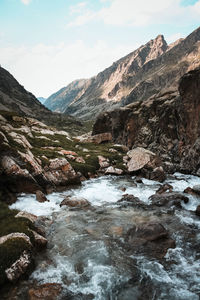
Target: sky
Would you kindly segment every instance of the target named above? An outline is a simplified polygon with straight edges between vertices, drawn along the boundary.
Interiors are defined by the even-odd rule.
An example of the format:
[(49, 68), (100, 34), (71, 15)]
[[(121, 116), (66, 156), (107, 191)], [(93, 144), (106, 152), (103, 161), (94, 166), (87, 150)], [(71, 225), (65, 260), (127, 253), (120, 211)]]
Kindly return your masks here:
[(200, 0), (80, 0), (0, 0), (0, 65), (6, 69), (29, 91), (37, 97), (47, 97), (54, 93), (74, 80), (93, 76), (108, 67), (115, 61), (126, 55), (160, 34), (163, 34), (167, 42), (171, 43), (181, 37), (185, 37), (200, 26)]

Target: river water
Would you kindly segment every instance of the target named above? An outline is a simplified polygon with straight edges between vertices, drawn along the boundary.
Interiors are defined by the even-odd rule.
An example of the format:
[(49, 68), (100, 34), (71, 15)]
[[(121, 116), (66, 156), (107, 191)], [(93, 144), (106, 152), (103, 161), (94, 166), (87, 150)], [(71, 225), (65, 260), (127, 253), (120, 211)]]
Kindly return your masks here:
[[(62, 285), (62, 292), (59, 299), (132, 300), (160, 300), (164, 299), (169, 300), (198, 300), (200, 295), (200, 218), (195, 215), (194, 211), (200, 203), (200, 198), (188, 194), (189, 202), (180, 209), (162, 207), (158, 209), (143, 209), (117, 203), (125, 193), (136, 196), (147, 205), (151, 204), (149, 198), (160, 187), (160, 183), (142, 178), (142, 183), (135, 183), (135, 177), (121, 177), (108, 176), (86, 181), (78, 188), (69, 189), (63, 192), (53, 193), (47, 196), (49, 202), (41, 203), (37, 202), (34, 195), (20, 195), (17, 202), (10, 207), (29, 212), (41, 217), (47, 234), (48, 244), (47, 250), (37, 257), (36, 268), (27, 282), (29, 287), (46, 283), (58, 283)], [(159, 222), (169, 231), (170, 237), (174, 239), (177, 247), (169, 249), (163, 259), (157, 259), (142, 253), (137, 254), (127, 251), (125, 236), (127, 231), (135, 225), (142, 224), (146, 222)], [(186, 188), (200, 183), (200, 178), (193, 176), (176, 173), (164, 182), (173, 185), (173, 191), (182, 192)], [(67, 196), (85, 197), (91, 204), (91, 209), (71, 209), (64, 206), (60, 208), (60, 203)], [(17, 299), (25, 299), (25, 289), (21, 288)]]

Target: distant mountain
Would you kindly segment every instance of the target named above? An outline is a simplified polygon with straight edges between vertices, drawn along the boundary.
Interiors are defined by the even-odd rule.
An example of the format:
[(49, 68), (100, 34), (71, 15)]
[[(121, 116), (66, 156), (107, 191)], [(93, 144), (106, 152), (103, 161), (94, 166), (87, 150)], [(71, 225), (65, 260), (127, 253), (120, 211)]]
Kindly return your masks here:
[(180, 39), (172, 44), (168, 45), (162, 35), (160, 35), (126, 56), (117, 61), (113, 65), (97, 75), (87, 80), (78, 80), (73, 82), (48, 98), (45, 103), (48, 108), (54, 111), (58, 111), (85, 119), (95, 118), (100, 112), (109, 110), (117, 107), (124, 106), (138, 100), (145, 100), (162, 89), (172, 87), (177, 88), (180, 77), (187, 72), (199, 66), (200, 64), (200, 27), (184, 39)]
[(82, 124), (80, 121), (78, 121), (73, 117), (61, 114), (55, 113), (51, 111), (39, 102), (39, 101), (33, 94), (29, 92), (21, 85), (18, 82), (8, 71), (1, 67), (0, 68), (0, 111), (7, 111), (14, 112), (22, 116), (32, 117), (44, 122), (45, 123), (52, 126), (69, 131), (71, 131), (75, 134), (83, 131)]
[(37, 98), (40, 102), (40, 103), (44, 104), (44, 103), (46, 100), (47, 99), (43, 97), (39, 97)]

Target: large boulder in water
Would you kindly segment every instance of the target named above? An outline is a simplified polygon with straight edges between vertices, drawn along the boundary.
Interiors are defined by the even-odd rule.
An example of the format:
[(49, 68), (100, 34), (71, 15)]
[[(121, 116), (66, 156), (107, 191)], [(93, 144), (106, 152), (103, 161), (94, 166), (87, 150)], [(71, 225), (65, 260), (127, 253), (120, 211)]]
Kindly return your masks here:
[(62, 207), (63, 206), (67, 206), (73, 208), (81, 208), (90, 207), (90, 203), (84, 198), (72, 197), (68, 196), (61, 202), (60, 206)]
[(127, 249), (132, 253), (136, 253), (142, 255), (147, 255), (159, 259), (163, 258), (167, 252), (168, 248), (175, 248), (175, 241), (170, 238), (168, 232), (161, 223), (153, 222), (149, 222), (147, 223), (143, 223), (128, 230), (125, 239)]
[(165, 206), (167, 207), (176, 206), (180, 208), (182, 207), (181, 202), (188, 203), (189, 199), (189, 198), (179, 193), (173, 192), (169, 193), (155, 194), (150, 197), (149, 198), (149, 199), (154, 207), (154, 205), (160, 207)]

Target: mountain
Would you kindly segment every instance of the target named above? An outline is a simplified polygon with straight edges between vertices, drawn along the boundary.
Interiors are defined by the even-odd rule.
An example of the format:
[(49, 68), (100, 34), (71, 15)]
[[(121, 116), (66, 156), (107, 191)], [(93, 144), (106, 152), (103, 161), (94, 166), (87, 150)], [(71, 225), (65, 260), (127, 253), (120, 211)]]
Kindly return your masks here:
[(44, 103), (46, 100), (46, 98), (42, 97), (38, 97), (37, 99), (39, 100), (41, 104), (45, 104)]
[(111, 66), (98, 74), (98, 75), (87, 80), (78, 80), (73, 82), (48, 98), (45, 103), (48, 108), (54, 111), (64, 112), (64, 113), (79, 117), (83, 119), (94, 118), (98, 115), (100, 111), (106, 111), (117, 107), (124, 106), (138, 100), (142, 101), (148, 98), (162, 89), (167, 88), (172, 86), (177, 89), (179, 80), (182, 75), (200, 65), (200, 27), (184, 39), (180, 39), (172, 44), (168, 45), (162, 35), (157, 36), (154, 40), (149, 41), (149, 42), (116, 62)]
[(83, 131), (83, 127), (81, 122), (77, 120), (73, 117), (61, 114), (55, 113), (51, 111), (43, 105), (40, 102), (33, 94), (29, 92), (21, 85), (19, 83), (8, 71), (1, 67), (0, 68), (0, 111), (14, 112), (22, 116), (32, 117), (37, 119), (47, 124), (48, 125), (56, 127), (64, 130), (73, 132), (74, 135), (79, 134)]
[(171, 88), (165, 91), (161, 91), (147, 100), (135, 102), (124, 107), (119, 108), (109, 112), (105, 112), (99, 115), (93, 127), (93, 134), (110, 133), (114, 142), (126, 145), (131, 149), (138, 147), (142, 147), (154, 152), (161, 157), (164, 163), (164, 169), (168, 172), (172, 172), (179, 171), (187, 173), (191, 173), (200, 176), (200, 157), (199, 159), (200, 148), (200, 67), (187, 73), (181, 78), (178, 89), (178, 92)]

